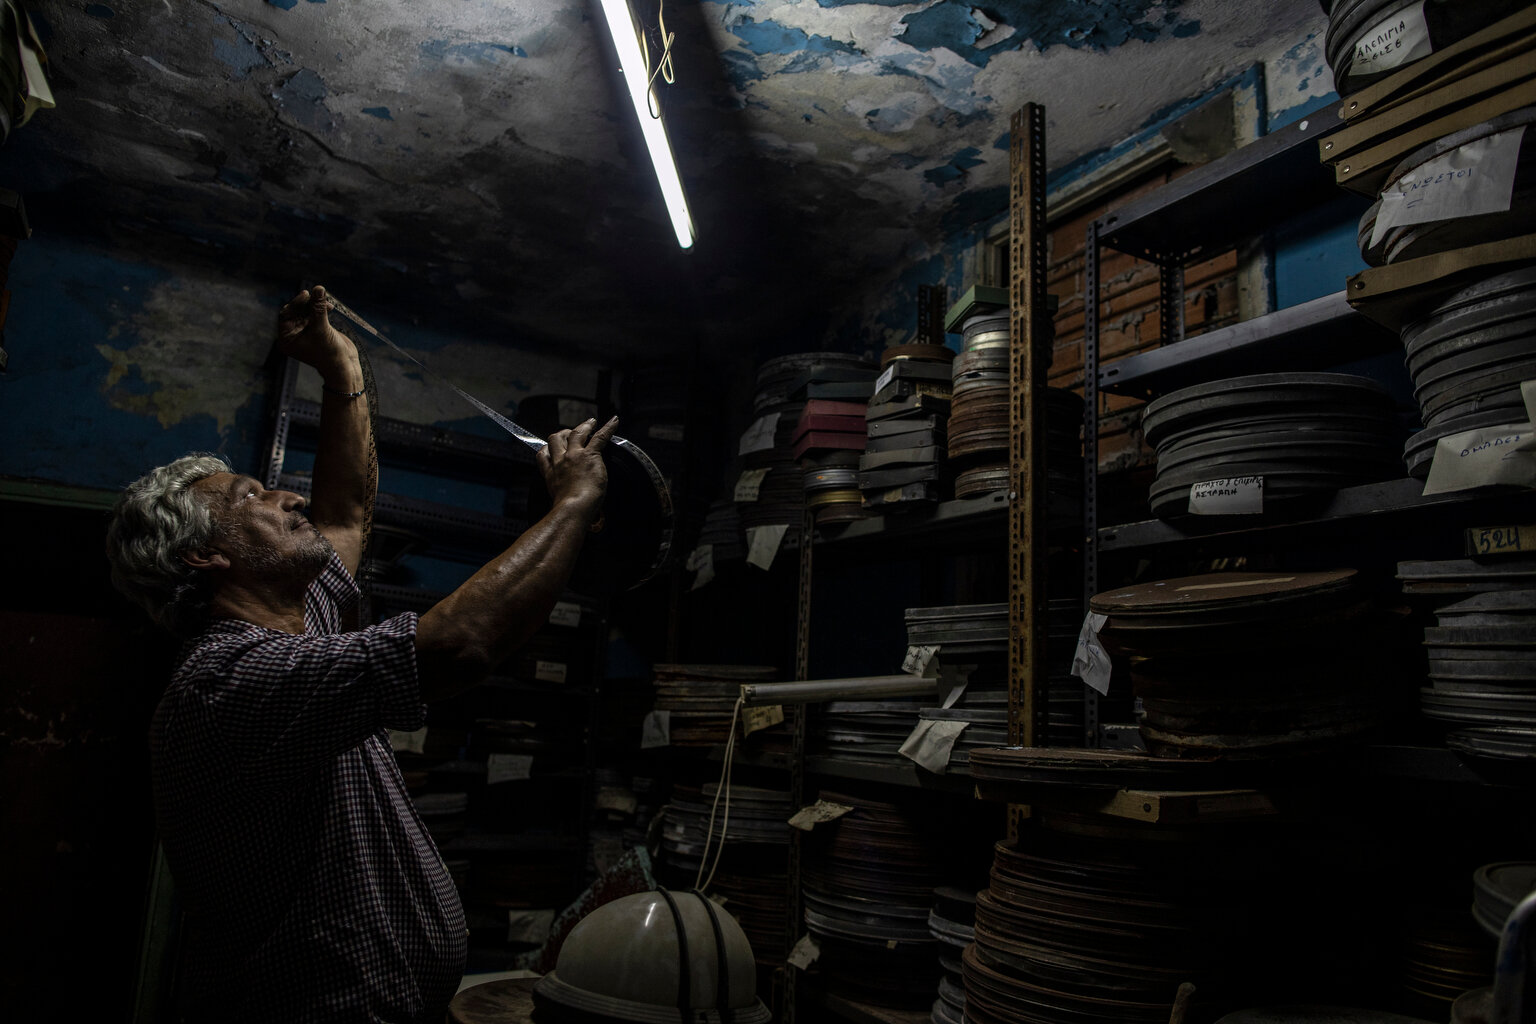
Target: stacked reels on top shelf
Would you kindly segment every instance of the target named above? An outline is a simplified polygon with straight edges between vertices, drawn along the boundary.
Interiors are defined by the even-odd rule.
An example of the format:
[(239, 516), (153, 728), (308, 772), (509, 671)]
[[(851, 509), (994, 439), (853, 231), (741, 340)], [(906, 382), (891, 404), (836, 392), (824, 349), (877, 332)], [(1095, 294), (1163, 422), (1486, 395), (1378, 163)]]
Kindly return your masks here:
[(1527, 414), (1520, 384), (1536, 377), (1536, 267), (1528, 266), (1486, 278), (1449, 296), (1422, 318), (1403, 327), (1402, 337), (1424, 428), (1409, 438), (1403, 453), (1410, 475), (1427, 478), (1439, 440), (1470, 430), (1526, 422)]
[(1325, 38), (1325, 54), (1339, 95), (1347, 97), (1383, 77), (1448, 46), (1522, 8), (1525, 0), (1483, 0), (1477, 3), (1413, 0), (1322, 0), (1330, 16)]
[(929, 929), (934, 893), (944, 871), (939, 839), (912, 810), (899, 806), (823, 791), (818, 799), (854, 808), (836, 820), (818, 825), (804, 840), (802, 883), (805, 924), (821, 950), (815, 966), (827, 990), (862, 1002), (903, 1007), (928, 1006), (934, 995), (933, 965), (942, 948)]
[[(1430, 142), (1399, 162), (1390, 173), (1388, 186), (1361, 218), (1356, 241), (1367, 265), (1378, 266), (1536, 232), (1536, 140), (1527, 129), (1536, 119), (1536, 107), (1525, 107)], [(1466, 179), (1473, 175), (1508, 175), (1507, 189), (1502, 187), (1498, 210), (1459, 213), (1455, 207), (1441, 212), (1448, 214), (1428, 221), (1418, 192), (1447, 179)]]
[(1424, 716), (1452, 724), (1445, 741), (1450, 748), (1499, 763), (1536, 764), (1536, 558), (1516, 556), (1486, 563), (1469, 560), (1400, 563), (1397, 571), (1407, 593), (1431, 593), (1446, 601), (1434, 610), (1438, 624), (1424, 630), (1430, 685), (1421, 691), (1421, 706)]
[[(953, 394), (949, 426), (949, 459), (955, 473), (955, 497), (966, 498), (1009, 489), (1011, 438), (1010, 413), (1010, 310), (1002, 309), (971, 316), (962, 326), (963, 347), (953, 364)], [(1077, 522), (1082, 478), (1080, 430), (1083, 417), (1082, 397), (1066, 389), (1050, 388), (1046, 389), (1046, 464), (1053, 522)]]
[(795, 432), (806, 402), (794, 396), (804, 394), (808, 380), (851, 380), (872, 375), (874, 367), (860, 356), (834, 352), (806, 352), (782, 356), (766, 361), (757, 369), (754, 415), (758, 417), (739, 451), (745, 470), (766, 470), (752, 501), (738, 501), (743, 528), (748, 531), (758, 527), (799, 523), (805, 504), (804, 475), (793, 452)]
[(1095, 595), (1089, 607), (1107, 618), (1099, 634), (1106, 649), (1133, 657), (1130, 680), (1144, 712), (1139, 728), (1147, 750), (1157, 757), (1270, 757), (1309, 753), (1363, 738), (1380, 722), (1384, 705), (1377, 683), (1387, 674), (1380, 651), (1393, 649), (1392, 623), (1360, 588), (1354, 569), (1323, 572), (1219, 573), (1138, 584)]
[(1191, 513), (1210, 515), (1266, 513), (1326, 498), (1339, 488), (1401, 476), (1400, 446), (1402, 434), (1392, 397), (1370, 378), (1330, 373), (1270, 373), (1214, 381), (1172, 392), (1148, 404), (1143, 414), (1143, 434), (1157, 452), (1157, 468), (1149, 499), (1153, 514), (1164, 519)]
[(942, 345), (914, 343), (888, 347), (882, 354), (882, 370), (865, 411), (866, 435), (858, 476), (865, 509), (882, 512), (930, 506), (948, 495), (945, 463), (948, 413), (951, 399), (951, 364), (955, 352)]

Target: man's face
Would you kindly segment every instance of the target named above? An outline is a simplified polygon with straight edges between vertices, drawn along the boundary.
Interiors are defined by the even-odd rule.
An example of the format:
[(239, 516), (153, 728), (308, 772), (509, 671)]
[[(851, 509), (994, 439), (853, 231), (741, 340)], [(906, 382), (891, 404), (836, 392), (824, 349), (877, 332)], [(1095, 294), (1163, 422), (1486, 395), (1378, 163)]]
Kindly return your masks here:
[(334, 551), (330, 543), (301, 512), (305, 500), (295, 492), (265, 489), (255, 478), (219, 472), (192, 484), (208, 505), (215, 526), (213, 546), (230, 560), (231, 569), (251, 579), (311, 581), (324, 568)]

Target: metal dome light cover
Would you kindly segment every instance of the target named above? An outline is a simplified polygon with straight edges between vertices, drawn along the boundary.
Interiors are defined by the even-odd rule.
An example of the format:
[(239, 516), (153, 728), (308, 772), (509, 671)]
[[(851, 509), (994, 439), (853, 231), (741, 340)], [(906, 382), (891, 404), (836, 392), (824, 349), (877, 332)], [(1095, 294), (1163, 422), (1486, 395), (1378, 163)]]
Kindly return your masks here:
[(750, 944), (739, 924), (696, 889), (681, 894), (659, 889), (620, 898), (598, 908), (577, 924), (562, 947), (555, 968), (533, 987), (537, 1019), (547, 1021), (622, 1021), (643, 1024), (673, 1024), (678, 1021), (729, 1024), (767, 1024), (772, 1015), (756, 995), (756, 967)]

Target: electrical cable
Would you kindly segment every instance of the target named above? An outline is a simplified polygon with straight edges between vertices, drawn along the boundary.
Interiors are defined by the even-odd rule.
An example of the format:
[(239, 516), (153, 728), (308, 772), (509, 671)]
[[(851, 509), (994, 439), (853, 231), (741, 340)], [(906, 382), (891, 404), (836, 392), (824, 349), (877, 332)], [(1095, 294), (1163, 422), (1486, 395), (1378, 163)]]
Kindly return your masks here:
[[(729, 818), (731, 775), (735, 745), (737, 724), (741, 717), (743, 698), (739, 694), (732, 713), (731, 724), (724, 752), (724, 762), (721, 777), (712, 807), (700, 864), (694, 888), (705, 892), (713, 879), (724, 849)], [(716, 812), (723, 792), (725, 799), (725, 807), (721, 825), (721, 836), (714, 863), (710, 867), (708, 878), (704, 878), (704, 866), (708, 862), (709, 848), (713, 837)]]
[(658, 7), (659, 33), (663, 49), (654, 71), (651, 70), (649, 46), (646, 33), (642, 31), (639, 36), (644, 63), (647, 73), (647, 105), (652, 117), (657, 119), (661, 116), (653, 89), (654, 83), (659, 75), (666, 84), (675, 84), (675, 73), (671, 54), (675, 33), (667, 31), (664, 15), (665, 0), (660, 0)]

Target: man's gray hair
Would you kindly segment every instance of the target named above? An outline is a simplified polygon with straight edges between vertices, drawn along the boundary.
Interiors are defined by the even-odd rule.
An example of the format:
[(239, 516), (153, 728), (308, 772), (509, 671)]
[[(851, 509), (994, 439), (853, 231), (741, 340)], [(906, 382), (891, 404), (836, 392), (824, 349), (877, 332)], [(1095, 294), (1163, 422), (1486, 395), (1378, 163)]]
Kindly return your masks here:
[(107, 533), (106, 551), (112, 567), (111, 581), (122, 593), (145, 609), (156, 622), (180, 636), (195, 635), (208, 621), (212, 593), (207, 575), (183, 561), (184, 554), (207, 546), (214, 537), (215, 524), (207, 506), (191, 485), (216, 473), (233, 472), (224, 457), (207, 453), (189, 454), (149, 472), (127, 487), (115, 505)]

